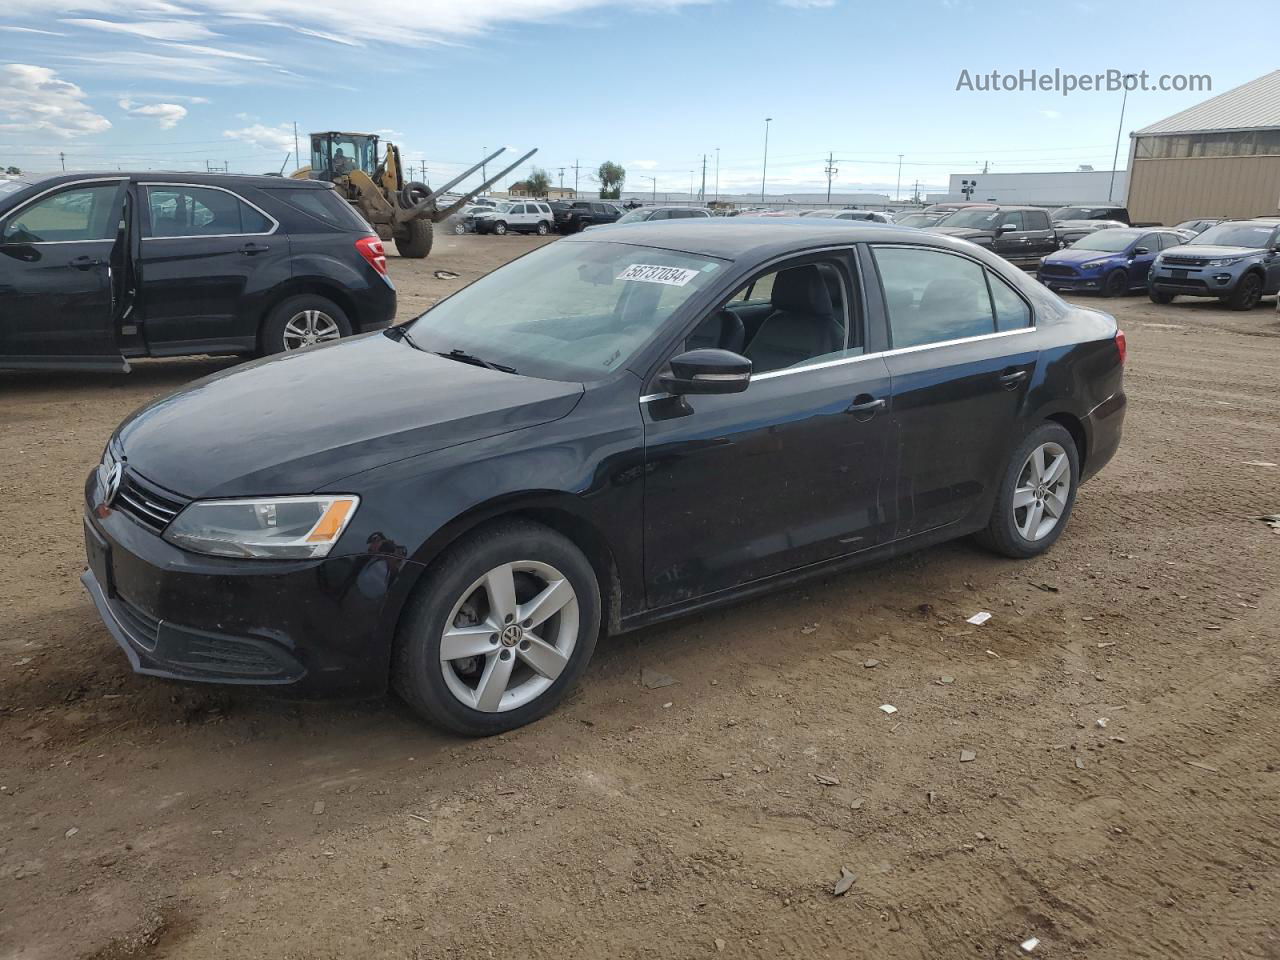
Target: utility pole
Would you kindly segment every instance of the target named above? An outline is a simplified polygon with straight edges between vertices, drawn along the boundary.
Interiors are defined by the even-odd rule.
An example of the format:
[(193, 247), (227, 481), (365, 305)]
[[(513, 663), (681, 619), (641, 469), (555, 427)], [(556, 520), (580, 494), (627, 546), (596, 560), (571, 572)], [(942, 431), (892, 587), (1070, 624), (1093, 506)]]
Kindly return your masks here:
[(425, 183), (427, 182), (427, 161), (423, 160), (422, 163), (422, 182)]
[(580, 164), (579, 160), (575, 159), (575, 163), (571, 168), (574, 172), (574, 195), (576, 199), (579, 195), (579, 176)]
[(838, 173), (838, 169), (834, 165), (834, 160), (833, 153), (829, 152), (827, 164), (824, 170), (827, 176), (828, 183), (826, 199), (826, 203), (830, 203), (831, 197), (831, 187), (833, 177)]
[(690, 174), (690, 187), (689, 196), (691, 204), (695, 196), (694, 192), (695, 171), (691, 169)]
[(565, 167), (559, 167), (559, 186), (561, 194), (563, 194), (564, 182), (563, 184), (564, 178)]
[(720, 199), (719, 192), (719, 176), (720, 154), (720, 148), (716, 147), (715, 180), (715, 199), (718, 205)]
[(294, 153), (295, 159), (295, 172), (300, 166), (299, 141), (298, 137), (297, 122), (293, 121), (293, 128), (295, 144), (295, 149)]
[[(1122, 100), (1122, 108), (1120, 114), (1120, 119), (1117, 131), (1108, 195), (1108, 202), (1112, 201), (1120, 140), (1123, 128), (1125, 110), (1127, 103), (1128, 84), (1126, 81)], [(1126, 74), (1123, 79), (1127, 80), (1137, 75), (1131, 74)]]
[[(484, 161), (482, 161), (482, 183), (487, 182), (487, 169)], [(482, 147), (482, 155), (487, 156), (487, 147)]]
[(59, 155), (61, 162), (62, 171), (65, 172), (66, 168), (65, 163), (65, 153), (60, 151)]
[(917, 204), (920, 203), (919, 192), (919, 181), (917, 178), (914, 183), (913, 196), (912, 201)]
[(769, 126), (772, 119), (770, 116), (765, 119), (765, 128), (764, 147), (762, 167), (761, 203), (764, 203), (765, 197), (765, 188), (767, 173), (767, 154), (768, 148)]
[(702, 181), (699, 195), (701, 202), (705, 204), (706, 180), (706, 175), (707, 159), (706, 154), (703, 154), (702, 161)]
[(895, 191), (895, 202), (900, 201), (900, 190), (902, 165), (904, 154), (898, 154), (899, 162), (898, 166), (897, 185)]

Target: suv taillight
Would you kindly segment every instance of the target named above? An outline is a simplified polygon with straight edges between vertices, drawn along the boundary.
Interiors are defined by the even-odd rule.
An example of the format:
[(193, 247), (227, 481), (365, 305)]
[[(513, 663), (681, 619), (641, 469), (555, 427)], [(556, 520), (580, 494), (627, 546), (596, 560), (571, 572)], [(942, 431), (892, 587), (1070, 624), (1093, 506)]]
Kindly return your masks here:
[(1127, 340), (1123, 330), (1118, 329), (1115, 338), (1116, 345), (1118, 350), (1121, 365), (1124, 366), (1127, 358)]
[(387, 264), (385, 252), (382, 241), (376, 236), (365, 236), (356, 241), (356, 247), (361, 256), (382, 276), (387, 277)]

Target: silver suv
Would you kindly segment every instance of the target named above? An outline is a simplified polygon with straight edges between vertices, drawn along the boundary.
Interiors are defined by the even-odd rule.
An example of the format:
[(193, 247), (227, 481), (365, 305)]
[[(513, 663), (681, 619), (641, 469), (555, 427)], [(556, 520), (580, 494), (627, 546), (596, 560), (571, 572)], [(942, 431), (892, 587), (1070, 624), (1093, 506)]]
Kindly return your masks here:
[(1150, 271), (1148, 285), (1150, 300), (1163, 305), (1171, 302), (1176, 295), (1215, 297), (1235, 310), (1252, 310), (1264, 295), (1280, 291), (1280, 218), (1267, 218), (1223, 222), (1209, 228), (1186, 243), (1163, 252), (1155, 260)]
[(477, 214), (475, 222), (476, 232), (503, 235), (509, 232), (535, 233), (543, 237), (550, 233), (554, 224), (554, 216), (549, 204), (544, 201), (524, 201), (520, 200), (500, 205), (491, 212)]

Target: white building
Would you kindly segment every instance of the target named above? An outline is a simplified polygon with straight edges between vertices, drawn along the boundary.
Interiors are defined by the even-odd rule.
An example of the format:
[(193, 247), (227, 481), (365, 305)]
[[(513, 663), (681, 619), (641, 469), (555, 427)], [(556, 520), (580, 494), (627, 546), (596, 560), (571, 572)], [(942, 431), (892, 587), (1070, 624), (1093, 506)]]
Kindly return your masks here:
[(1113, 174), (1111, 170), (1096, 171), (991, 173), (978, 172), (950, 174), (947, 194), (931, 194), (926, 198), (931, 202), (964, 201), (966, 197), (962, 188), (962, 181), (976, 181), (977, 185), (970, 198), (974, 201), (994, 201), (1002, 203), (1048, 206), (1060, 206), (1077, 203), (1100, 204), (1111, 202), (1123, 204), (1127, 193), (1128, 175), (1126, 171), (1117, 171)]

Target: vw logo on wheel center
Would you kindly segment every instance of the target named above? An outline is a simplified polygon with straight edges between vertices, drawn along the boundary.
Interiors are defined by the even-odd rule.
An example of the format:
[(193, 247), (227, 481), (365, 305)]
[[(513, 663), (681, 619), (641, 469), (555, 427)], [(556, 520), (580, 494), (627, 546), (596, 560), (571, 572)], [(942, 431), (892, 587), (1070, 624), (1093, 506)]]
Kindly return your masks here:
[(523, 628), (518, 624), (511, 624), (504, 628), (501, 634), (501, 641), (503, 646), (508, 647), (515, 647), (523, 638)]

